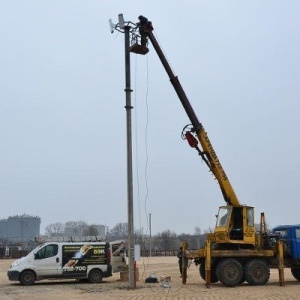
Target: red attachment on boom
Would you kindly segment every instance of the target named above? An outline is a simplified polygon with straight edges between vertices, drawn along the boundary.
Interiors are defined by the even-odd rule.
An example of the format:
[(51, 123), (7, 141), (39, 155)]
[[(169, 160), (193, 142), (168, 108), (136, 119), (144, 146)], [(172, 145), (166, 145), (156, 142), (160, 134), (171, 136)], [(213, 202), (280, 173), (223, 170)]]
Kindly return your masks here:
[(190, 133), (192, 132), (187, 131), (185, 134), (185, 136), (189, 144), (192, 148), (197, 148), (198, 142), (196, 138)]

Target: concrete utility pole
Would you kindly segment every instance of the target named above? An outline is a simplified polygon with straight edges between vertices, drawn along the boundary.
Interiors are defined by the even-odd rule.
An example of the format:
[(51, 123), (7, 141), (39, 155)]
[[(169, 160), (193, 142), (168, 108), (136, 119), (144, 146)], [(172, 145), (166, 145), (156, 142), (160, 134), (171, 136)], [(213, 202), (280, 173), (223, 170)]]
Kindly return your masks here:
[(151, 227), (151, 218), (152, 214), (150, 212), (149, 214), (149, 229), (150, 233), (149, 246), (149, 255), (151, 258), (152, 254), (152, 242)]
[(119, 14), (118, 18), (120, 23), (114, 25), (110, 19), (109, 22), (111, 33), (113, 33), (115, 29), (125, 34), (125, 83), (126, 103), (125, 107), (126, 111), (127, 139), (127, 195), (128, 217), (128, 247), (129, 269), (129, 288), (135, 288), (134, 259), (134, 239), (133, 204), (133, 192), (132, 157), (132, 130), (131, 111), (133, 108), (131, 104), (131, 95), (132, 89), (131, 89), (130, 66), (130, 54), (129, 50), (130, 44), (130, 32), (132, 25), (137, 26), (133, 23), (124, 21), (123, 14)]
[(127, 128), (127, 182), (128, 204), (128, 234), (129, 256), (129, 286), (133, 288), (135, 287), (134, 272), (134, 243), (133, 234), (134, 230), (133, 215), (133, 192), (132, 157), (132, 133), (131, 112), (132, 108), (131, 103), (131, 94), (130, 67), (129, 39), (129, 34), (130, 26), (124, 26), (125, 33), (125, 66), (126, 86), (125, 90), (126, 94), (126, 103), (125, 110), (126, 108)]
[[(145, 55), (149, 50), (145, 45), (141, 45), (141, 41), (142, 37), (136, 33), (138, 28), (137, 24), (130, 21), (124, 21), (123, 14), (118, 15), (119, 24), (114, 24), (110, 18), (109, 23), (111, 34), (116, 30), (125, 34), (125, 71), (126, 85), (125, 89), (126, 97), (126, 103), (125, 110), (126, 108), (127, 126), (127, 174), (128, 208), (128, 247), (129, 252), (128, 256), (129, 260), (129, 285), (132, 289), (135, 287), (134, 260), (134, 242), (133, 207), (133, 190), (132, 167), (132, 148), (131, 111), (133, 108), (131, 105), (131, 97), (130, 68), (130, 52), (138, 54)], [(132, 43), (130, 46), (130, 42)]]

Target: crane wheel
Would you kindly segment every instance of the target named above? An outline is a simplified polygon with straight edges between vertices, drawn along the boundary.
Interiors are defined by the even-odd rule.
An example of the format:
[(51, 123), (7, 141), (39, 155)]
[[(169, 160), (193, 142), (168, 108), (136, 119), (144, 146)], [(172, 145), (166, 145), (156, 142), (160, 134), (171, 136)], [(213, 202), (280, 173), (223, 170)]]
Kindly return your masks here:
[(270, 275), (270, 270), (268, 265), (266, 261), (262, 259), (253, 259), (248, 262), (245, 266), (244, 271), (245, 280), (251, 285), (264, 285), (269, 281)]
[(243, 281), (243, 268), (241, 264), (238, 260), (230, 258), (228, 258), (220, 261), (218, 265), (217, 264), (216, 274), (219, 280), (222, 284), (226, 286), (231, 287), (238, 285)]
[[(214, 283), (215, 283), (219, 281), (217, 276), (216, 273), (216, 269), (214, 265), (215, 264), (212, 264), (211, 269), (211, 281), (209, 282)], [(201, 277), (204, 281), (206, 280), (205, 275), (205, 262), (204, 262), (200, 264), (199, 271)]]

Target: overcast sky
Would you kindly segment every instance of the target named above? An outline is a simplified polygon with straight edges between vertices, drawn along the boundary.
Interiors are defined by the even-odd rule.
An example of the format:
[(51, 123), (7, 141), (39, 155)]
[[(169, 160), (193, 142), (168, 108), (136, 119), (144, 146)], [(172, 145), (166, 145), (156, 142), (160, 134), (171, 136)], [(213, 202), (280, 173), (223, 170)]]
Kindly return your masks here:
[[(140, 14), (151, 20), (158, 40), (206, 131), (241, 203), (255, 207), (257, 223), (261, 211), (265, 212), (269, 226), (299, 223), (300, 142), (299, 138), (300, 94), (300, 41), (300, 2), (275, 0), (229, 1), (166, 0), (149, 2), (114, 0), (35, 0), (2, 0), (0, 10), (0, 199), (1, 203), (0, 218), (21, 214), (40, 215), (42, 232), (49, 223), (83, 220), (91, 224), (103, 224), (111, 228), (120, 222), (127, 222), (127, 200), (125, 82), (124, 37), (122, 33), (110, 33), (108, 22), (110, 18), (117, 24), (119, 13), (123, 13), (126, 21), (137, 22)], [(181, 130), (189, 121), (152, 46), (148, 45), (151, 51), (145, 56), (131, 55), (131, 65), (133, 133), (134, 217), (135, 228), (149, 234), (149, 214), (152, 214), (152, 235), (167, 229), (178, 233), (193, 233), (197, 225), (203, 230), (214, 226), (218, 207), (224, 203), (218, 184), (194, 150), (181, 140)]]

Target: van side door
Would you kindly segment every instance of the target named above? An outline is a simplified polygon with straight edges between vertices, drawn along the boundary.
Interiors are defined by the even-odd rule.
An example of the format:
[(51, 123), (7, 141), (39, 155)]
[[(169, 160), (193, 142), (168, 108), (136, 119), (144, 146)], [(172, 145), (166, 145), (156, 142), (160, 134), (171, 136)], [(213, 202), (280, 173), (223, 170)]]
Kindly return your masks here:
[(56, 277), (58, 273), (59, 261), (59, 245), (55, 243), (51, 244), (47, 244), (43, 247), (38, 250), (34, 255), (34, 263), (33, 261), (34, 268), (38, 277)]
[(125, 242), (123, 241), (113, 241), (115, 242), (110, 242), (111, 252), (112, 253), (111, 258), (112, 270), (113, 272), (117, 272), (124, 271), (126, 267), (126, 253)]

